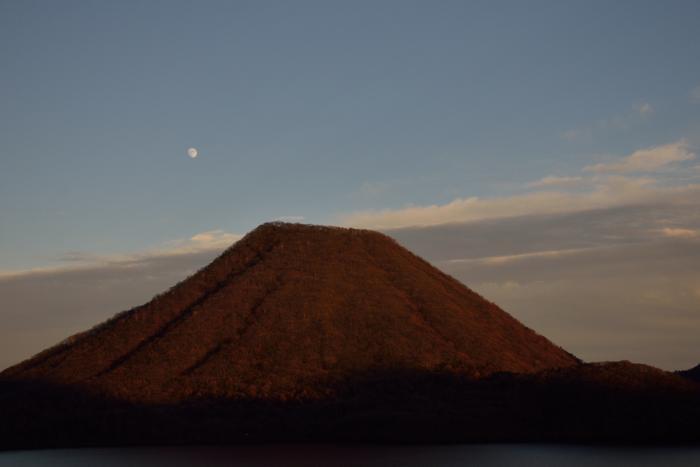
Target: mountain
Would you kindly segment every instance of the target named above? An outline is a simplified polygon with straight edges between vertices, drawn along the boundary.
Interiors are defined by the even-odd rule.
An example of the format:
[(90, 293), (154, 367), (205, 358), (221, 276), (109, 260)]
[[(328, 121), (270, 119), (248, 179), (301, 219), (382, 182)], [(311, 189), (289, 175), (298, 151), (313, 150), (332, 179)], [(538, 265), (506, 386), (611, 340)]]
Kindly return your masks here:
[(352, 441), (391, 442), (553, 442), (700, 443), (700, 388), (690, 380), (652, 367), (625, 362), (585, 363), (518, 322), (504, 311), (378, 232), (271, 222), (257, 228), (197, 273), (145, 304), (125, 312), (0, 373), (0, 449), (149, 444)]
[(92, 330), (71, 337), (63, 343), (1, 373), (4, 378), (76, 385), (132, 401), (169, 402), (195, 397), (261, 397), (280, 399), (323, 396), (329, 384), (360, 372), (381, 369), (442, 370), (479, 378), (498, 372), (530, 373), (549, 368), (577, 365), (578, 359), (516, 321), (503, 310), (400, 246), (392, 239), (374, 231), (277, 223), (261, 225), (196, 274), (146, 304), (119, 315)]
[(700, 382), (700, 364), (688, 370), (687, 370), (676, 372), (681, 376), (694, 381)]

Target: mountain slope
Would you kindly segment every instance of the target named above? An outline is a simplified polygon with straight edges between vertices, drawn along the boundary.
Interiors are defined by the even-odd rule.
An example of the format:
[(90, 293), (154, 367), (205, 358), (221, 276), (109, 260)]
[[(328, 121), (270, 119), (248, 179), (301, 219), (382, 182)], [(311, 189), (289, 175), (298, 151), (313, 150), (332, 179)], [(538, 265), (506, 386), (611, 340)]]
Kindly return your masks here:
[(676, 373), (683, 377), (694, 381), (700, 382), (700, 364), (692, 368), (687, 370), (679, 371)]
[(357, 373), (383, 369), (436, 370), (480, 378), (497, 372), (533, 373), (541, 370), (576, 365), (579, 361), (454, 279), (447, 276), (380, 233), (362, 230), (275, 223), (258, 227), (202, 270), (148, 303), (121, 314), (91, 330), (75, 336), (0, 374), (3, 379), (73, 385), (126, 400), (150, 402), (171, 402), (196, 397), (292, 399), (322, 397), (334, 383)]

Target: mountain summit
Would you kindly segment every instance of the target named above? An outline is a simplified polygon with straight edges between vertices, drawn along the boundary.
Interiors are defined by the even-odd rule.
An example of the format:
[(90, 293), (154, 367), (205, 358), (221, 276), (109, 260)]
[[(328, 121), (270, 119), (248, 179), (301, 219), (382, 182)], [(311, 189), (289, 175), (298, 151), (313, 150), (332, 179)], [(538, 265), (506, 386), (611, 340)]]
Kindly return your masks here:
[(331, 383), (373, 370), (412, 370), (445, 371), (478, 379), (499, 372), (530, 373), (579, 364), (576, 358), (528, 328), (496, 306), (382, 234), (373, 231), (269, 222), (258, 227), (203, 269), (146, 304), (120, 314), (105, 323), (71, 338), (2, 373), (2, 378), (77, 386), (121, 399), (145, 402), (171, 402), (197, 397), (293, 399), (322, 397)]

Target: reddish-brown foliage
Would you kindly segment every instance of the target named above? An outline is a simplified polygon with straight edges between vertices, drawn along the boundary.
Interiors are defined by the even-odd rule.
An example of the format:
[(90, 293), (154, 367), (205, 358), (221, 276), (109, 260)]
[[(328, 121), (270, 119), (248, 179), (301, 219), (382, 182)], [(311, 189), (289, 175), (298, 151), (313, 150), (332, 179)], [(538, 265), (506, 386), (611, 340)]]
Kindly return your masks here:
[(516, 321), (507, 313), (378, 232), (362, 230), (275, 223), (261, 225), (202, 270), (146, 304), (123, 313), (89, 331), (77, 335), (2, 373), (5, 379), (67, 384), (112, 397), (143, 402), (175, 402), (195, 397), (264, 398), (282, 400), (323, 398), (335, 383), (359, 372), (386, 370), (443, 371), (470, 377), (482, 377), (498, 372), (529, 373), (579, 364), (578, 359)]

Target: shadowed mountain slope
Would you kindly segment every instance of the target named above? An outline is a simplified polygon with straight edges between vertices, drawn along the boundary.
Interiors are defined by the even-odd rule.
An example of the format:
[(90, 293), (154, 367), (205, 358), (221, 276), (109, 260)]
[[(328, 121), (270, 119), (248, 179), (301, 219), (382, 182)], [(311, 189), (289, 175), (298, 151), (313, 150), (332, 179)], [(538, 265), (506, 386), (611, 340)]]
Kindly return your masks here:
[(497, 372), (529, 373), (579, 364), (576, 358), (518, 322), (507, 313), (383, 235), (372, 231), (293, 224), (272, 223), (259, 226), (202, 270), (146, 304), (123, 313), (89, 331), (77, 335), (0, 374), (5, 379), (67, 385), (122, 399), (144, 402), (175, 402), (195, 397), (264, 398), (282, 400), (324, 397), (335, 383), (357, 373), (380, 370), (444, 371), (470, 377), (484, 377)]
[(700, 364), (690, 369), (677, 372), (680, 375), (688, 379), (695, 381), (700, 382)]
[(648, 443), (700, 443), (700, 389), (695, 383), (651, 367), (623, 362), (581, 364), (537, 373), (500, 373), (478, 379), (443, 371), (385, 369), (351, 374), (333, 386), (333, 394), (327, 397), (284, 401), (266, 398), (196, 398), (174, 403), (138, 403), (110, 398), (72, 386), (38, 382), (0, 380), (0, 449), (125, 445), (208, 444), (275, 442), (393, 442), (409, 443), (484, 442)]

